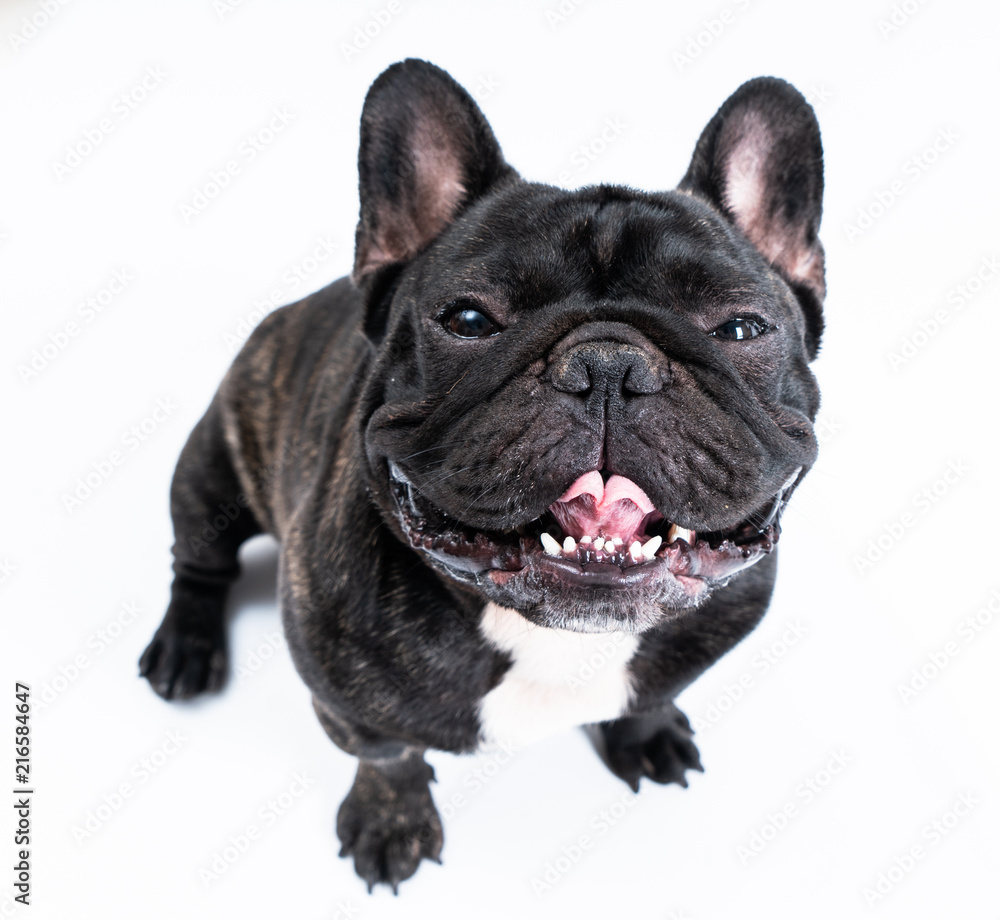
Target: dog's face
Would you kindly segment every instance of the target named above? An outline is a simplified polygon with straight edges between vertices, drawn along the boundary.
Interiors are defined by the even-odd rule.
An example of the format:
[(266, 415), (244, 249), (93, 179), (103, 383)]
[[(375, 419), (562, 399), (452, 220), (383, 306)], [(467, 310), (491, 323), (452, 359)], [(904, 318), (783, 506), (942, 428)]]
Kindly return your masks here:
[(646, 629), (676, 611), (701, 604), (717, 587), (773, 550), (782, 505), (816, 456), (812, 426), (819, 395), (808, 365), (822, 330), (823, 254), (817, 239), (822, 185), (820, 137), (810, 108), (794, 89), (776, 80), (755, 80), (738, 90), (706, 128), (679, 191), (649, 194), (616, 187), (592, 187), (573, 192), (523, 182), (504, 162), (488, 126), (470, 98), (441, 71), (420, 62), (407, 62), (383, 74), (369, 95), (362, 124), (361, 202), (355, 277), (367, 297), (367, 330), (374, 348), (364, 394), (365, 441), (372, 492), (389, 525), (445, 577), (474, 587), (487, 599), (518, 610), (537, 623), (583, 630)]

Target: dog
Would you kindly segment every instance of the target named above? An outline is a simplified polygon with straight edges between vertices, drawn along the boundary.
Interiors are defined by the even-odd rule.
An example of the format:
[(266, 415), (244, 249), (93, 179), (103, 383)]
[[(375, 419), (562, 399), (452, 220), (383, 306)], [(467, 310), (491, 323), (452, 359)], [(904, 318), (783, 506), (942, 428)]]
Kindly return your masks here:
[(360, 215), (352, 275), (266, 317), (249, 338), (181, 452), (171, 489), (175, 570), (167, 613), (140, 661), (140, 672), (164, 699), (182, 699), (221, 687), (226, 673), (225, 601), (243, 541), (265, 531), (280, 540), (279, 593), (287, 645), (324, 729), (339, 747), (360, 759), (355, 783), (338, 811), (336, 833), (363, 880), (397, 887), (426, 859), (439, 861), (443, 830), (428, 787), (427, 748), (459, 753), (525, 744), (553, 732), (583, 725), (611, 771), (637, 790), (641, 778), (687, 786), (685, 771), (702, 769), (688, 721), (672, 702), (679, 692), (757, 626), (773, 592), (781, 510), (818, 455), (813, 427), (820, 396), (810, 367), (823, 331), (824, 253), (818, 238), (823, 190), (822, 146), (814, 112), (793, 86), (771, 77), (742, 85), (708, 122), (677, 190), (651, 193), (606, 184), (569, 191), (525, 181), (505, 161), (490, 127), (472, 98), (443, 70), (417, 59), (388, 67), (369, 90), (360, 126)]

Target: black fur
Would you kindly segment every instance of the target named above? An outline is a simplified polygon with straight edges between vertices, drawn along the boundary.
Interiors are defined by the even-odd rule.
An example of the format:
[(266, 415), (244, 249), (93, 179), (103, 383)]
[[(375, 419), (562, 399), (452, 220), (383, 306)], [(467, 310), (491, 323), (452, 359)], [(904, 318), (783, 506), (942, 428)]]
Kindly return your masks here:
[[(530, 567), (513, 579), (460, 570), (414, 547), (400, 516), (389, 469), (401, 470), (429, 508), (478, 531), (497, 534), (534, 520), (582, 473), (599, 468), (637, 481), (667, 519), (701, 532), (724, 532), (758, 511), (798, 469), (800, 479), (815, 459), (816, 384), (807, 367), (822, 334), (823, 254), (817, 241), (823, 177), (818, 129), (806, 101), (788, 84), (767, 78), (738, 89), (705, 130), (679, 191), (653, 194), (607, 185), (570, 192), (523, 181), (505, 162), (487, 123), (469, 96), (439, 68), (410, 60), (386, 70), (369, 92), (362, 120), (360, 167), (361, 209), (354, 275), (267, 317), (250, 337), (181, 455), (171, 492), (176, 577), (169, 610), (140, 664), (156, 692), (169, 700), (218, 687), (224, 670), (223, 604), (242, 541), (267, 531), (281, 540), (280, 599), (288, 645), (329, 737), (363, 761), (338, 818), (338, 834), (366, 882), (396, 884), (441, 852), (441, 829), (429, 792), (423, 750), (472, 751), (480, 743), (479, 701), (501, 681), (512, 662), (479, 632), (485, 602), (512, 607), (537, 625), (639, 632), (642, 638), (630, 667), (637, 696), (626, 716), (591, 730), (609, 767), (635, 788), (640, 778), (685, 783), (684, 771), (701, 768), (687, 722), (670, 700), (754, 628), (767, 607), (775, 575), (775, 553), (731, 578), (706, 578), (707, 590), (690, 598), (673, 581), (627, 588), (565, 585)], [(444, 323), (463, 304), (484, 312), (502, 332), (486, 338), (455, 338)], [(768, 334), (737, 344), (709, 334), (744, 311), (766, 320)]]

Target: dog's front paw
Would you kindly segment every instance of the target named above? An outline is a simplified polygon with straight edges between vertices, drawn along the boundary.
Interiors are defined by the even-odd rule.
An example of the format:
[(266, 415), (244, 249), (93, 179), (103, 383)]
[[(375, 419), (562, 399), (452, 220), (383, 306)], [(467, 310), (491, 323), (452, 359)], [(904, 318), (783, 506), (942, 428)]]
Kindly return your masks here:
[(206, 691), (215, 691), (221, 688), (226, 674), (226, 654), (216, 638), (201, 635), (181, 634), (167, 631), (157, 633), (140, 658), (140, 676), (146, 677), (157, 694), (166, 699), (187, 699)]
[[(337, 833), (342, 845), (340, 856), (353, 855), (356, 873), (366, 882), (370, 893), (376, 883), (387, 883), (398, 894), (398, 884), (415, 873), (422, 859), (439, 862), (443, 839), (441, 821), (427, 785), (427, 779), (401, 783), (367, 763), (362, 763), (351, 791), (340, 807), (337, 818)], [(424, 776), (432, 778), (434, 773), (421, 761), (427, 772)]]
[(687, 788), (686, 770), (703, 771), (698, 751), (692, 740), (693, 732), (685, 715), (672, 705), (661, 712), (625, 718), (590, 727), (588, 732), (598, 752), (611, 771), (625, 781), (637, 793), (642, 776), (663, 784), (674, 782)]
[(216, 691), (223, 685), (227, 670), (226, 642), (221, 601), (213, 597), (195, 597), (186, 592), (183, 596), (176, 594), (163, 621), (140, 658), (140, 676), (146, 677), (157, 694), (166, 699), (187, 699), (206, 691)]

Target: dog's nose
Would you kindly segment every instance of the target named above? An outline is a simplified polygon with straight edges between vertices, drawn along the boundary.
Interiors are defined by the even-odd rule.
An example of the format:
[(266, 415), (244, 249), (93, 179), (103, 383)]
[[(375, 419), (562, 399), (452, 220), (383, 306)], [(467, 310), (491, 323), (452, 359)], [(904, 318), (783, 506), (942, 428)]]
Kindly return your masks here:
[(551, 381), (557, 390), (586, 397), (613, 398), (652, 394), (662, 390), (663, 382), (651, 355), (640, 348), (611, 341), (592, 341), (580, 344), (559, 357), (551, 367)]

